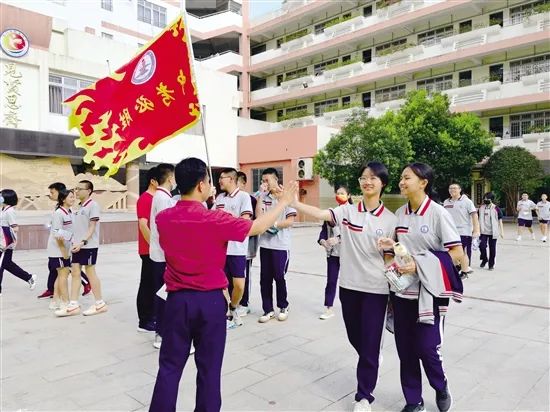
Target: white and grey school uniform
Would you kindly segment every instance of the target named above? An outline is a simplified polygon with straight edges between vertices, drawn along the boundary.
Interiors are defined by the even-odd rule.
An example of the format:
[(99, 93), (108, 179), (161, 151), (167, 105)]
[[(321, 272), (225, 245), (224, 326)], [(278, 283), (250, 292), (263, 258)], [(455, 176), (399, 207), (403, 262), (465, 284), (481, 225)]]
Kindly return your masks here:
[(445, 200), (443, 205), (452, 217), (455, 223), (456, 227), (461, 239), (462, 245), (471, 261), (471, 251), (473, 227), (472, 220), (472, 215), (477, 213), (476, 208), (471, 200), (467, 196), (463, 194), (456, 200), (449, 198)]
[(536, 206), (537, 206), (539, 217), (539, 221), (540, 223), (547, 224), (550, 220), (550, 201), (542, 202), (544, 201), (539, 201)]
[[(422, 380), (420, 362), (421, 360), (431, 386), (437, 391), (444, 391), (448, 381), (444, 372), (440, 353), (444, 317), (450, 296), (458, 300), (462, 297), (457, 289), (453, 289), (454, 282), (458, 282), (461, 290), (462, 285), (446, 249), (462, 244), (453, 219), (446, 209), (426, 196), (417, 210), (412, 210), (409, 203), (395, 211), (398, 221), (396, 231), (398, 241), (404, 245), (412, 256), (416, 257), (417, 271), (422, 283), (417, 280), (401, 293), (390, 293), (393, 310), (395, 339), (401, 366), (401, 383), (407, 404), (418, 404), (422, 401)], [(440, 260), (444, 256), (447, 261)], [(411, 337), (416, 341), (411, 343)]]
[[(494, 268), (496, 256), (496, 247), (497, 241), (500, 231), (500, 224), (499, 222), (502, 218), (502, 213), (498, 207), (493, 204), (488, 205), (482, 204), (479, 209), (480, 235), (480, 241), (479, 248), (480, 252), (481, 266), (483, 267), (488, 263), (490, 269)], [(487, 245), (489, 248), (489, 254), (487, 254)]]
[(0, 294), (2, 291), (2, 284), (4, 269), (25, 282), (29, 282), (32, 277), (32, 275), (24, 270), (13, 261), (13, 255), (16, 238), (15, 230), (18, 226), (14, 206), (3, 206), (0, 212), (0, 230), (2, 230), (3, 241), (2, 248), (0, 251)]
[[(164, 285), (164, 275), (166, 264), (164, 252), (160, 245), (159, 236), (156, 220), (157, 215), (164, 210), (172, 207), (177, 203), (177, 199), (174, 198), (168, 190), (162, 187), (158, 187), (153, 197), (150, 219), (150, 232), (149, 253), (152, 263), (153, 275), (155, 284), (154, 286), (157, 291)], [(164, 310), (165, 301), (162, 298), (155, 296), (156, 333), (162, 337)]]
[(517, 205), (518, 213), (518, 226), (531, 227), (533, 219), (532, 214), (532, 210), (536, 210), (537, 206), (532, 200), (528, 199), (526, 201), (522, 200), (518, 201)]
[[(252, 216), (252, 206), (250, 196), (248, 193), (241, 191), (237, 188), (231, 193), (222, 193), (217, 196), (215, 203), (216, 210), (222, 210), (230, 214), (235, 217)], [(225, 270), (228, 279), (234, 278), (244, 278), (246, 271), (246, 258), (248, 250), (248, 236), (243, 242), (229, 241), (228, 243)], [(232, 293), (232, 282), (230, 279), (229, 284), (230, 293)]]
[(373, 392), (378, 378), (379, 358), (388, 302), (389, 286), (384, 274), (385, 262), (377, 244), (378, 240), (383, 237), (393, 237), (397, 221), (396, 216), (381, 203), (374, 209), (369, 211), (362, 200), (357, 205), (347, 204), (331, 209), (332, 222), (340, 231), (340, 298), (342, 306), (342, 312), (349, 340), (359, 355), (357, 370), (358, 383), (355, 400), (367, 399), (371, 404), (374, 400)]
[(94, 230), (91, 236), (87, 241), (87, 244), (82, 246), (78, 252), (73, 253), (72, 259), (72, 263), (77, 263), (81, 265), (95, 265), (97, 261), (98, 250), (99, 246), (100, 220), (100, 213), (101, 209), (99, 204), (91, 198), (88, 198), (73, 215), (74, 225), (74, 233), (73, 244), (78, 245), (85, 239), (89, 226), (90, 222), (96, 222)]
[[(289, 253), (291, 245), (291, 228), (283, 228), (272, 234), (267, 232), (260, 235), (259, 241), (260, 251), (260, 278), (262, 301), (262, 306), (265, 314), (273, 311), (273, 280), (276, 284), (276, 288), (277, 306), (282, 309), (288, 307), (286, 282), (285, 276), (288, 269), (289, 257)], [(263, 203), (263, 210), (267, 211), (277, 204), (277, 199), (270, 194), (263, 193), (260, 198)], [(281, 221), (297, 215), (296, 210), (290, 207), (286, 207), (277, 220)]]
[(73, 228), (73, 215), (70, 209), (65, 209), (64, 207), (60, 206), (53, 212), (51, 222), (50, 232), (47, 244), (47, 250), (49, 261), (49, 268), (54, 269), (70, 267), (71, 262), (70, 257), (66, 259), (64, 258), (57, 241), (58, 238), (62, 238), (65, 248), (70, 255), (72, 237), (74, 233)]

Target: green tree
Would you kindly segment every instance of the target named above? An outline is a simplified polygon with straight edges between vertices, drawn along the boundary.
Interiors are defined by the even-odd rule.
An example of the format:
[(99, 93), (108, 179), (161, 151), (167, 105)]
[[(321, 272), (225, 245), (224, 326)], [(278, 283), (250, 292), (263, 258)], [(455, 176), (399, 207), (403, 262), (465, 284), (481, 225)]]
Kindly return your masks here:
[(423, 89), (409, 93), (405, 103), (396, 115), (399, 132), (411, 142), (415, 161), (426, 163), (433, 167), (436, 175), (434, 187), (443, 198), (446, 194), (448, 185), (453, 182), (458, 182), (464, 187), (469, 187), (471, 169), (475, 164), (491, 154), (493, 145), (493, 138), (482, 126), (478, 117), (472, 114), (466, 113), (452, 114), (449, 110), (449, 101), (446, 95), (437, 93), (430, 96)]
[(364, 164), (370, 161), (379, 161), (385, 164), (389, 170), (390, 180), (386, 192), (397, 188), (401, 167), (412, 159), (413, 154), (410, 143), (407, 138), (398, 132), (395, 113), (389, 112), (379, 119), (370, 117), (364, 112), (356, 112), (349, 121), (328, 143), (317, 155), (314, 160), (314, 167), (315, 173), (328, 180), (331, 185), (346, 184), (354, 194), (360, 193), (359, 184), (357, 179), (359, 170)]
[(544, 175), (544, 172), (538, 159), (526, 149), (521, 147), (504, 147), (493, 154), (489, 159), (485, 167), (486, 175), (490, 180), (493, 188), (500, 191), (505, 194), (506, 198), (507, 211), (515, 213), (515, 206), (519, 198), (519, 191), (525, 191), (529, 193), (538, 188)]

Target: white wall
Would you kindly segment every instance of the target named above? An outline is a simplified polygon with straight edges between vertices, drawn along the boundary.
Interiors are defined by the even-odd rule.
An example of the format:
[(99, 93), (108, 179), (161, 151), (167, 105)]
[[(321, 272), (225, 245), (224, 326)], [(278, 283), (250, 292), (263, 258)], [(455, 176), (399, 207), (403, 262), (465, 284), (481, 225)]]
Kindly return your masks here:
[[(237, 167), (237, 145), (238, 123), (237, 111), (239, 103), (239, 93), (237, 89), (237, 78), (231, 75), (209, 70), (197, 64), (197, 84), (201, 104), (206, 106), (206, 128), (211, 164), (212, 166)], [(176, 163), (186, 157), (192, 156), (200, 158), (206, 161), (206, 154), (202, 135), (182, 134), (161, 144), (146, 155), (146, 160), (152, 162), (161, 162)]]

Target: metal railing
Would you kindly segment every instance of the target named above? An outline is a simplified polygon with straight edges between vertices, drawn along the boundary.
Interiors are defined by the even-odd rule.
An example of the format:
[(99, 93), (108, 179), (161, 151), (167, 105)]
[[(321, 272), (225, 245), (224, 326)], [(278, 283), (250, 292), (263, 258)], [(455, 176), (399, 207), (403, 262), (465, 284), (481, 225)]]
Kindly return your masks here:
[(202, 19), (210, 17), (228, 12), (232, 12), (239, 15), (242, 15), (241, 4), (238, 3), (231, 0), (230, 0), (227, 6), (227, 8), (208, 14), (200, 16), (195, 14), (191, 12), (188, 12), (188, 14), (198, 19)]

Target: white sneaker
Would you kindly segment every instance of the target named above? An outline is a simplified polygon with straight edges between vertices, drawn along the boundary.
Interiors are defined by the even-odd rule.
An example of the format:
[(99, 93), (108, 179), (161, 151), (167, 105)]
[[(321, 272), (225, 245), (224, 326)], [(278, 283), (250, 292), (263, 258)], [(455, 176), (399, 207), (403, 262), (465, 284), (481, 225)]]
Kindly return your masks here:
[(77, 305), (70, 304), (65, 307), (59, 309), (54, 312), (55, 316), (60, 317), (65, 317), (72, 316), (80, 314), (80, 307), (81, 306)]
[(60, 303), (58, 301), (52, 300), (49, 304), (49, 310), (56, 310), (60, 309)]
[(162, 337), (160, 335), (156, 334), (155, 337), (155, 339), (153, 343), (153, 347), (160, 350), (162, 342)]
[(245, 317), (252, 311), (247, 307), (243, 306), (239, 306), (236, 311), (240, 317)]
[(533, 239), (531, 240), (536, 240), (535, 235), (533, 232), (531, 238)]
[(546, 242), (547, 240), (547, 236), (543, 236), (541, 239), (542, 242)]
[(277, 318), (280, 321), (285, 321), (287, 320), (289, 311), (289, 307), (284, 308), (280, 309), (280, 311)]
[(330, 318), (334, 317), (334, 313), (332, 309), (333, 308), (327, 308), (324, 313), (319, 316), (319, 319), (324, 320), (330, 319)]
[(259, 323), (265, 323), (275, 318), (275, 314), (274, 311), (270, 311), (272, 312), (264, 313), (264, 315), (260, 316), (258, 320)]
[(227, 330), (231, 330), (237, 328), (238, 325), (232, 320), (234, 319), (226, 319), (226, 328)]
[(353, 410), (355, 412), (371, 412), (371, 407), (369, 401), (366, 399), (361, 399), (361, 401), (357, 402), (355, 402)]
[(233, 320), (233, 321), (236, 325), (237, 326), (242, 326), (244, 322), (243, 321), (239, 315), (238, 312), (238, 310), (235, 310), (231, 311), (232, 316)]
[(516, 241), (521, 241), (521, 239), (522, 239), (520, 235), (518, 235), (516, 239)]
[(85, 316), (91, 316), (106, 312), (107, 312), (108, 308), (108, 306), (104, 303), (100, 305), (95, 305), (90, 306), (90, 308), (83, 312), (84, 317)]
[(30, 290), (34, 290), (36, 286), (37, 279), (37, 275), (34, 275), (34, 273), (28, 281), (29, 287)]

